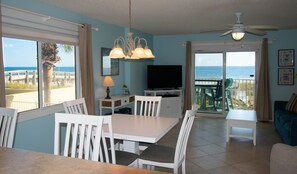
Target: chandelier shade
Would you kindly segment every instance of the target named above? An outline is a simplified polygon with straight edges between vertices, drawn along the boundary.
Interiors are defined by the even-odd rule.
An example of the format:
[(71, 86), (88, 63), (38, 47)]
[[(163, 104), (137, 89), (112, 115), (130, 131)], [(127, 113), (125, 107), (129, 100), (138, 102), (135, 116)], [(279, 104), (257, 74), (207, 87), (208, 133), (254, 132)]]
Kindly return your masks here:
[[(130, 32), (131, 26), (131, 0), (129, 0), (129, 32), (127, 33), (127, 37), (126, 41), (125, 38), (121, 36), (117, 38), (114, 42), (114, 46), (110, 53), (109, 58), (119, 58), (132, 59), (151, 58), (155, 58), (155, 57), (152, 52), (149, 48), (147, 44), (147, 40), (143, 38), (141, 38), (137, 36), (133, 39), (133, 34), (134, 33)], [(142, 43), (144, 43), (144, 46), (142, 46)]]

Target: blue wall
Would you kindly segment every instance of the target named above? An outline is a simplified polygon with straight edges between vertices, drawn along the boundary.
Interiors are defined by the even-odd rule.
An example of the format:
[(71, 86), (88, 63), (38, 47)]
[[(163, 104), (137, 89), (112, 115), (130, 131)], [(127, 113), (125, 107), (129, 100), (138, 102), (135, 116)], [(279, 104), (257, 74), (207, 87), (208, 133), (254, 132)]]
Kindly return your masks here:
[(21, 123), (17, 123), (15, 135), (14, 147), (17, 148), (41, 152), (52, 153), (53, 155), (54, 149), (54, 115), (52, 114), (40, 118), (22, 122)]

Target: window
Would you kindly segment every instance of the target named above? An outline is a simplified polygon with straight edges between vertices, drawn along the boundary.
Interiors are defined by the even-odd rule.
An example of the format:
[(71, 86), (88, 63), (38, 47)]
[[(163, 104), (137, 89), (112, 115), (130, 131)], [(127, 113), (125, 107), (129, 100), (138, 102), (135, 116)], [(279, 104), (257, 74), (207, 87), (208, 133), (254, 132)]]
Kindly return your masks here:
[(77, 51), (79, 29), (78, 24), (55, 18), (48, 18), (48, 16), (1, 4), (2, 18), (2, 32), (3, 53), (5, 77), (6, 101), (7, 107), (18, 109), (19, 112), (57, 104), (69, 100), (75, 99), (76, 95), (80, 95), (79, 91), (79, 76), (76, 72), (79, 68), (76, 60), (78, 60)]
[(75, 63), (76, 57), (75, 52), (76, 46), (67, 44), (63, 44), (51, 42), (43, 42), (3, 37), (3, 53), (5, 77), (6, 101), (6, 106), (12, 108), (18, 109), (19, 112), (56, 104), (69, 100), (75, 99), (76, 93), (76, 86)]

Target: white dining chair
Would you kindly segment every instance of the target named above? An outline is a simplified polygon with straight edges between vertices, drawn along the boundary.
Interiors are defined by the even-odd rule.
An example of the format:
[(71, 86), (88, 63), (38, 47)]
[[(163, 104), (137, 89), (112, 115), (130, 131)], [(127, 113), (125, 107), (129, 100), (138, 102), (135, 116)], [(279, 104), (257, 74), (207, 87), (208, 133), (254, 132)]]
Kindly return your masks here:
[[(55, 113), (55, 124), (54, 155), (62, 155), (68, 157), (76, 158), (95, 161), (99, 160), (99, 154), (101, 137), (102, 133), (103, 117), (75, 114), (59, 113)], [(65, 139), (60, 142), (62, 134), (61, 131), (66, 123)]]
[(102, 135), (102, 139), (100, 151), (100, 155), (98, 160), (101, 162), (105, 162), (115, 164), (129, 166), (137, 166), (137, 160), (139, 156), (138, 154), (128, 152), (124, 151), (115, 150), (114, 146), (109, 146), (113, 144), (114, 144), (113, 130), (112, 127), (112, 116), (110, 115), (108, 116), (100, 116), (98, 117), (103, 117), (103, 122), (105, 129), (107, 126), (108, 131), (103, 131)]
[(17, 115), (17, 109), (5, 108), (0, 107), (0, 147), (7, 147), (12, 148), (14, 140), (15, 129), (16, 125)]
[[(65, 111), (65, 113), (76, 114), (81, 114), (88, 115), (88, 111), (86, 106), (85, 99), (83, 98), (79, 98), (79, 99), (68, 101), (63, 102), (63, 106)], [(117, 149), (120, 149), (120, 145), (121, 141), (119, 140), (115, 140), (115, 145)]]
[(79, 98), (79, 99), (68, 101), (63, 102), (63, 106), (64, 106), (65, 113), (78, 114), (84, 114), (88, 115), (87, 107), (86, 106), (85, 99), (83, 98)]
[(161, 145), (152, 145), (150, 146), (140, 154), (140, 156), (138, 160), (139, 167), (143, 168), (145, 166), (143, 165), (151, 166), (155, 166), (174, 169), (173, 170), (173, 174), (177, 174), (179, 168), (182, 164), (182, 173), (185, 174), (186, 172), (186, 151), (188, 139), (193, 123), (197, 110), (187, 110), (181, 126), (176, 146), (176, 148), (169, 147)]
[[(135, 97), (134, 110), (134, 115), (145, 116), (153, 116), (158, 117), (160, 114), (161, 103), (162, 97), (160, 96), (140, 96), (136, 95)], [(140, 143), (139, 146), (139, 150), (143, 151), (144, 150), (148, 147), (149, 144), (147, 143)]]
[(160, 96), (140, 96), (136, 95), (135, 97), (134, 110), (134, 115), (149, 116), (159, 116), (160, 112), (161, 105), (161, 101), (162, 97)]

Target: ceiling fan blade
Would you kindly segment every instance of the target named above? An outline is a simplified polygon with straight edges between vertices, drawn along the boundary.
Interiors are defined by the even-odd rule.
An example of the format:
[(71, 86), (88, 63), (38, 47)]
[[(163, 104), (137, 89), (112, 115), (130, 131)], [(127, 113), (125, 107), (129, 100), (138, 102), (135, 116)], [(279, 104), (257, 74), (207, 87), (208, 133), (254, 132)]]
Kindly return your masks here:
[(230, 30), (222, 34), (220, 35), (223, 36), (224, 36), (229, 34), (233, 31), (231, 30)]
[(247, 26), (248, 29), (252, 29), (265, 30), (278, 30), (279, 28), (279, 27), (271, 25), (251, 25)]
[(265, 31), (253, 29), (248, 28), (244, 30), (248, 33), (249, 33), (261, 36), (266, 34), (266, 32)]

